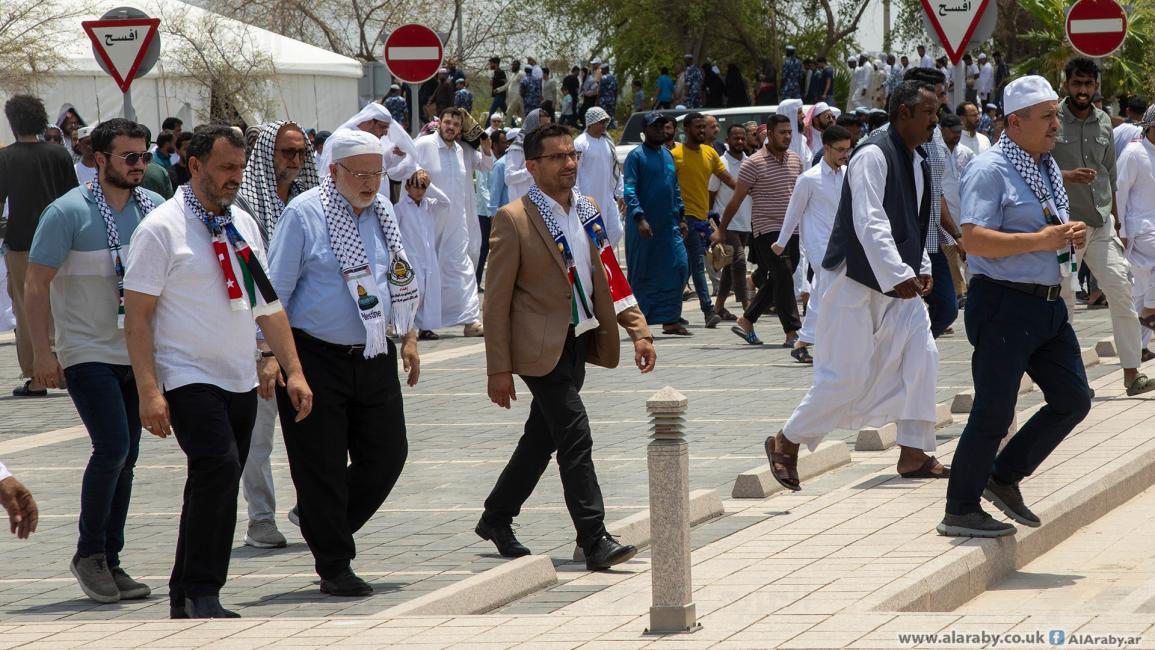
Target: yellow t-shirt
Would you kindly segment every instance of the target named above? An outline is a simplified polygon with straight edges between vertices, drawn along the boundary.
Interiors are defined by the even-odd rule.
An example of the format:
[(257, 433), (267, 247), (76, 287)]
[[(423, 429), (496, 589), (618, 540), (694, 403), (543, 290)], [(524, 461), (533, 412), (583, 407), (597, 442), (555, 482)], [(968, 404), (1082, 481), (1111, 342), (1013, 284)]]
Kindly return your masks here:
[(682, 144), (677, 144), (672, 151), (677, 173), (686, 216), (701, 220), (705, 220), (709, 211), (709, 195), (708, 184), (711, 176), (727, 170), (716, 150), (708, 144), (702, 143), (697, 150), (693, 150)]

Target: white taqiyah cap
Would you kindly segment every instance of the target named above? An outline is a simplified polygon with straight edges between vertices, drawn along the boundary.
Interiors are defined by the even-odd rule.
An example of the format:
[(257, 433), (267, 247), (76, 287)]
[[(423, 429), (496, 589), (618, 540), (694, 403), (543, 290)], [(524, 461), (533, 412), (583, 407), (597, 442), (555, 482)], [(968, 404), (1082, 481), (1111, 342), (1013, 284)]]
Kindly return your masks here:
[(1038, 75), (1029, 75), (1017, 79), (1009, 83), (1004, 90), (1004, 113), (1009, 114), (1045, 102), (1058, 100), (1058, 96), (1048, 80)]
[(327, 141), (327, 147), (331, 152), (331, 160), (335, 161), (358, 155), (382, 155), (382, 147), (380, 139), (371, 133), (355, 129), (342, 129), (333, 134)]
[(82, 139), (91, 136), (93, 132), (98, 125), (93, 123), (92, 125), (81, 127), (77, 130), (77, 138)]
[(820, 102), (814, 106), (813, 111), (813, 115), (816, 116), (820, 115), (831, 110), (830, 106), (824, 102)]

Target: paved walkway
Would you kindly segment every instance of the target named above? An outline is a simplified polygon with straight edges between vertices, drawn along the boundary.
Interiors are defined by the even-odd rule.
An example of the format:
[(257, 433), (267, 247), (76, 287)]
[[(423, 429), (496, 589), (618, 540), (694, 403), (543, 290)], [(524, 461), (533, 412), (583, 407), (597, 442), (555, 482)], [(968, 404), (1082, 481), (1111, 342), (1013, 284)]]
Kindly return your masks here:
[[(76, 500), (87, 444), (66, 396), (37, 400), (0, 399), (0, 455), (36, 493), (45, 517), (31, 543), (0, 537), (5, 569), (0, 575), (0, 644), (39, 640), (56, 647), (100, 641), (102, 647), (122, 645), (242, 647), (356, 641), (371, 645), (402, 641), (406, 647), (441, 647), (468, 639), (471, 645), (573, 647), (595, 639), (605, 647), (640, 647), (655, 640), (640, 636), (649, 602), (646, 554), (616, 572), (591, 575), (568, 563), (573, 541), (556, 477), (549, 473), (521, 519), (520, 536), (532, 549), (553, 556), (564, 584), (513, 604), (489, 617), (357, 619), (503, 562), (471, 533), (484, 496), (516, 440), (528, 406), (528, 390), (510, 413), (490, 406), (484, 396), (484, 359), (477, 341), (451, 338), (422, 348), (426, 361), (422, 383), (405, 394), (411, 447), (409, 463), (393, 496), (359, 536), (358, 571), (377, 586), (376, 596), (348, 601), (319, 595), (308, 553), (295, 530), (281, 519), (292, 544), (284, 551), (257, 551), (240, 546), (241, 526), (224, 601), (247, 617), (246, 621), (204, 624), (157, 621), (167, 615), (165, 591), (183, 476), (183, 457), (171, 441), (145, 437), (124, 556), (129, 569), (153, 583), (157, 599), (100, 607), (82, 598), (66, 567), (75, 543)], [(727, 503), (727, 516), (695, 529), (695, 598), (706, 629), (685, 639), (692, 646), (721, 643), (734, 647), (769, 647), (815, 632), (857, 633), (852, 643), (877, 633), (896, 643), (890, 629), (906, 616), (922, 621), (910, 631), (945, 629), (962, 616), (863, 614), (842, 614), (893, 583), (895, 578), (938, 557), (952, 546), (929, 533), (940, 514), (944, 484), (900, 480), (892, 473), (896, 452), (856, 453), (854, 465), (807, 483), (803, 494)], [(784, 350), (742, 346), (728, 331), (696, 329), (695, 338), (659, 340), (659, 371), (642, 378), (629, 368), (591, 371), (585, 396), (594, 424), (597, 462), (611, 521), (646, 507), (644, 401), (656, 388), (671, 384), (690, 397), (691, 487), (713, 487), (728, 495), (736, 474), (764, 463), (759, 440), (780, 426), (808, 385), (810, 370), (793, 363)], [(969, 347), (961, 333), (941, 340), (940, 400), (969, 387)], [(1105, 312), (1080, 312), (1078, 326), (1085, 346), (1110, 334)], [(292, 506), (292, 491), (280, 445), (273, 456), (282, 513)], [(1118, 366), (1092, 368), (1102, 399), (1118, 392)], [(15, 377), (14, 346), (0, 342), (0, 376)], [(1085, 428), (1104, 423), (1093, 416), (1122, 417), (1111, 402), (1096, 407)], [(1146, 421), (1146, 401), (1131, 401), (1125, 417)], [(961, 424), (940, 431), (948, 452)], [(1055, 490), (1075, 475), (1055, 468)], [(1038, 392), (1023, 396), (1023, 409), (1038, 401)], [(763, 338), (772, 341), (770, 321), (763, 326)], [(1094, 442), (1094, 433), (1071, 439)], [(1072, 461), (1057, 453), (1056, 463)]]

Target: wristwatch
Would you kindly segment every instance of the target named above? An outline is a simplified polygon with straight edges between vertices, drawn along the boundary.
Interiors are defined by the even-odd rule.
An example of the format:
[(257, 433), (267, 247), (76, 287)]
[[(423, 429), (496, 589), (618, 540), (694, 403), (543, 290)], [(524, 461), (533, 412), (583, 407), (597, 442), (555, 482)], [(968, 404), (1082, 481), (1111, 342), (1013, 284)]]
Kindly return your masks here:
[(259, 362), (264, 358), (271, 358), (275, 357), (274, 352), (270, 351), (262, 351), (258, 349), (255, 352), (255, 361)]

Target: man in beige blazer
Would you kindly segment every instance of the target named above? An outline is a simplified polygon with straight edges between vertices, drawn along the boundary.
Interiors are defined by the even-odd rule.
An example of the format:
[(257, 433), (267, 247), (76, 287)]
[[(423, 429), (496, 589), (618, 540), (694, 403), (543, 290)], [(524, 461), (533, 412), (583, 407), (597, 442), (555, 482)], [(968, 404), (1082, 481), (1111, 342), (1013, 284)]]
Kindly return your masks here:
[(605, 238), (595, 203), (575, 193), (577, 157), (568, 127), (548, 124), (527, 134), (524, 143), (527, 167), (535, 182), (528, 195), (501, 208), (493, 219), (483, 316), (484, 320), (489, 398), (507, 410), (516, 396), (512, 374), (517, 373), (529, 388), (533, 398), (522, 438), (488, 498), (475, 532), (484, 539), (493, 541), (503, 557), (520, 557), (531, 552), (515, 538), (511, 525), (556, 451), (566, 502), (590, 569), (604, 569), (632, 558), (637, 549), (617, 543), (605, 530), (603, 502), (592, 459), (592, 440), (587, 412), (579, 394), (584, 381), (586, 362), (609, 368), (618, 366), (620, 345), (619, 324), (633, 340), (636, 365), (643, 374), (653, 370), (656, 359), (651, 333), (610, 251), (602, 252), (591, 237)]

